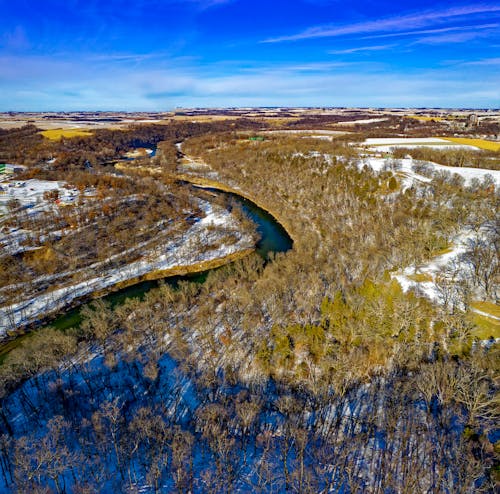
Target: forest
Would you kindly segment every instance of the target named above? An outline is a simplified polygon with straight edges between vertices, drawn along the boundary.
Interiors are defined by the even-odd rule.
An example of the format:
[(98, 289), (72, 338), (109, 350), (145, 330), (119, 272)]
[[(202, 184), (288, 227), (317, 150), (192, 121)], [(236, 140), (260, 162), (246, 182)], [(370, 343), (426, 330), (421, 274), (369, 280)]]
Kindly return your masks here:
[[(144, 194), (144, 206), (155, 222), (165, 209), (192, 198), (176, 190), (176, 177), (216, 181), (244, 194), (277, 218), (293, 239), (293, 249), (264, 261), (257, 253), (208, 274), (204, 283), (161, 284), (140, 299), (130, 299), (115, 308), (99, 299), (82, 309), (83, 323), (64, 332), (47, 326), (25, 339), (4, 358), (0, 366), (0, 490), (5, 492), (62, 493), (121, 492), (231, 493), (235, 492), (360, 493), (495, 493), (499, 485), (498, 373), (499, 349), (494, 339), (479, 337), (473, 305), (476, 301), (499, 303), (499, 192), (487, 181), (467, 185), (452, 175), (428, 173), (429, 180), (406, 187), (391, 160), (380, 173), (368, 168), (351, 143), (364, 137), (357, 134), (322, 140), (310, 137), (269, 135), (258, 141), (248, 139), (262, 126), (245, 120), (230, 123), (155, 125), (123, 131), (96, 131), (93, 136), (45, 143), (31, 127), (0, 134), (0, 157), (31, 165), (25, 173), (43, 177), (63, 171), (89, 177), (97, 191), (107, 183), (116, 202), (131, 185), (135, 194)], [(412, 265), (416, 277), (420, 266), (450, 248), (457, 234), (465, 230), (482, 234), (464, 257), (471, 274), (464, 278), (439, 278), (440, 304), (430, 300), (417, 290), (404, 290), (393, 274)], [(107, 162), (116, 160), (132, 146), (158, 145), (159, 154), (147, 162), (158, 174), (124, 172), (124, 177), (106, 178)], [(167, 204), (157, 196), (164, 180), (173, 187)], [(120, 251), (119, 233), (130, 229), (119, 224), (112, 243)], [(184, 156), (205, 164), (206, 168), (187, 167)], [(86, 159), (93, 164), (93, 172), (82, 170)], [(55, 156), (57, 160), (48, 168), (41, 165)], [(435, 157), (415, 156), (417, 170), (420, 161)], [(132, 202), (129, 216), (138, 217)], [(182, 152), (173, 145), (182, 141)]]

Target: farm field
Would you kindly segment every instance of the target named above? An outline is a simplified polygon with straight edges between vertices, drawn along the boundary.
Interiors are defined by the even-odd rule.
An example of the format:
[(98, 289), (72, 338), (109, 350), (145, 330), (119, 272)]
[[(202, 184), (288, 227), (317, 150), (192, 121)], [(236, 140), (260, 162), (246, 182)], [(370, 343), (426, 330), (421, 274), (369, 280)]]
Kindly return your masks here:
[(92, 135), (91, 131), (74, 128), (69, 128), (67, 129), (51, 129), (42, 131), (41, 134), (45, 137), (51, 140), (60, 140), (61, 138), (84, 137)]
[(408, 148), (415, 148), (420, 147), (442, 149), (466, 149), (473, 150), (478, 148), (475, 145), (464, 143), (455, 142), (444, 138), (431, 137), (413, 138), (367, 138), (361, 145), (367, 146), (371, 149), (384, 152), (389, 152), (393, 148), (403, 147)]
[(445, 140), (458, 144), (462, 145), (471, 146), (481, 149), (493, 151), (500, 151), (500, 142), (495, 142), (483, 139), (462, 138), (450, 137), (446, 137)]

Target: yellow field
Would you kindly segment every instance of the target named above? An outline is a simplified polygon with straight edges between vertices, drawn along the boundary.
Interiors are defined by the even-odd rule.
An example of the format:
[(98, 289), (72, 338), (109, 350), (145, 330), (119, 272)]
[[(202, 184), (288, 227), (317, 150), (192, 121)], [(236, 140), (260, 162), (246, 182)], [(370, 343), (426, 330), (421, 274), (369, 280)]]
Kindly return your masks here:
[(500, 151), (500, 142), (494, 142), (482, 139), (463, 138), (443, 137), (442, 138), (454, 143), (473, 146), (477, 147), (481, 149), (489, 150), (494, 151)]
[(83, 137), (92, 135), (92, 132), (84, 130), (78, 129), (51, 129), (40, 132), (43, 136), (51, 140), (58, 140), (63, 137), (67, 138), (78, 137)]
[(445, 120), (441, 117), (422, 116), (418, 116), (414, 115), (416, 116), (409, 116), (409, 118), (411, 118), (416, 119), (422, 121), (433, 121), (431, 120), (437, 121), (441, 121)]
[(477, 313), (473, 314), (473, 321), (476, 327), (472, 334), (479, 339), (487, 339), (491, 337), (500, 338), (500, 321), (493, 318), (494, 317), (500, 317), (500, 306), (492, 302), (475, 301), (470, 304), (474, 309), (482, 311), (486, 314), (490, 314), (492, 317), (487, 317)]
[(496, 317), (500, 317), (500, 306), (492, 302), (478, 301), (477, 301), (470, 303), (473, 308)]

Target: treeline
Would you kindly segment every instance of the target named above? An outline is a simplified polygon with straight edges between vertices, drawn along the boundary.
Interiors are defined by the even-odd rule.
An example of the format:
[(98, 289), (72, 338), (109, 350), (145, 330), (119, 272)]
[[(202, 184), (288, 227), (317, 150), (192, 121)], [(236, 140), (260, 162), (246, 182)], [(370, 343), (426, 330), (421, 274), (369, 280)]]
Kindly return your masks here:
[(435, 162), (446, 166), (463, 167), (471, 167), (495, 170), (500, 170), (500, 152), (481, 150), (476, 151), (467, 149), (456, 149), (449, 148), (441, 150), (437, 148), (422, 146), (409, 149), (410, 148), (397, 147), (393, 148), (392, 153), (395, 159), (400, 159), (409, 155), (418, 160)]
[(209, 132), (215, 132), (240, 129), (260, 129), (263, 124), (246, 119), (240, 119), (228, 122), (223, 121), (206, 123), (198, 123), (186, 121), (171, 123), (167, 125), (156, 124), (140, 125), (134, 125), (122, 130), (100, 129), (92, 129), (92, 135), (83, 137), (62, 138), (54, 142), (39, 135), (40, 129), (33, 125), (28, 125), (21, 128), (0, 132), (0, 160), (18, 164), (47, 166), (47, 161), (56, 158), (55, 162), (51, 164), (51, 168), (60, 171), (76, 168), (82, 169), (87, 163), (93, 166), (104, 165), (108, 162), (119, 159), (126, 152), (133, 148), (155, 146), (162, 141), (177, 142), (189, 137), (200, 135)]

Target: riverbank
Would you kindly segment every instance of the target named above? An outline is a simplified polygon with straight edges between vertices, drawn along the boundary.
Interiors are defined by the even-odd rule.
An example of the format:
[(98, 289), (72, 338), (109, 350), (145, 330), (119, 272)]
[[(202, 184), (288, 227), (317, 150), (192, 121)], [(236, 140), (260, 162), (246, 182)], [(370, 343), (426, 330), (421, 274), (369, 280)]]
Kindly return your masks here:
[(195, 222), (186, 232), (168, 239), (161, 247), (153, 252), (146, 252), (137, 260), (124, 266), (117, 267), (70, 285), (60, 287), (33, 297), (0, 308), (0, 335), (8, 335), (19, 332), (20, 329), (39, 325), (57, 313), (80, 304), (84, 301), (148, 280), (193, 273), (213, 268), (247, 255), (255, 249), (255, 238), (242, 231), (242, 225), (226, 209), (204, 202), (205, 217)]
[(280, 218), (279, 214), (266, 204), (265, 204), (258, 198), (240, 189), (233, 187), (212, 179), (186, 174), (178, 174), (171, 176), (178, 180), (188, 182), (197, 187), (209, 189), (214, 189), (241, 197), (250, 201), (274, 218), (274, 219), (287, 233), (291, 237), (292, 243), (296, 242), (293, 236), (293, 230), (292, 226)]
[(189, 183), (200, 188), (213, 189), (238, 196), (250, 201), (274, 218), (274, 219), (287, 233), (290, 237), (293, 243), (295, 243), (292, 225), (282, 219), (279, 214), (275, 211), (269, 205), (264, 203), (257, 197), (247, 192), (216, 180), (201, 176), (183, 173), (165, 173), (161, 168), (131, 164), (124, 162), (115, 163), (115, 168), (121, 171), (135, 171), (140, 170), (155, 175), (162, 175), (170, 179)]
[[(140, 276), (130, 279), (107, 288), (90, 293), (78, 299), (74, 299), (69, 305), (65, 307), (64, 313), (68, 313), (73, 309), (93, 300), (102, 298), (108, 295), (148, 281), (155, 281), (167, 278), (179, 277), (198, 274), (222, 267), (244, 258), (255, 252), (255, 248), (250, 248), (232, 253), (224, 257), (200, 262), (192, 265), (184, 266), (176, 266), (168, 269), (152, 271)], [(7, 354), (21, 342), (19, 341), (37, 328), (32, 325), (28, 325), (18, 328), (15, 333), (0, 341), (0, 364), (6, 354)], [(34, 326), (46, 326), (61, 316), (58, 311), (57, 313), (49, 314), (37, 321)]]
[(174, 283), (181, 277), (202, 276), (212, 270), (244, 258), (256, 251), (264, 258), (268, 259), (269, 254), (275, 252), (284, 252), (293, 247), (293, 240), (278, 220), (267, 211), (252, 201), (248, 195), (214, 181), (209, 181), (202, 183), (192, 184), (218, 190), (222, 193), (234, 196), (244, 211), (256, 224), (260, 239), (254, 247), (237, 251), (223, 257), (162, 270), (155, 270), (100, 291), (96, 291), (83, 298), (76, 300), (63, 311), (38, 321), (35, 325), (16, 332), (16, 334), (0, 343), (0, 364), (9, 352), (17, 347), (25, 339), (32, 335), (35, 328), (50, 323), (59, 329), (65, 329), (76, 326), (80, 321), (79, 311), (76, 307), (81, 307), (87, 301), (98, 298), (110, 299), (112, 305), (121, 303), (128, 298), (140, 296), (156, 286), (155, 280), (165, 280)]

